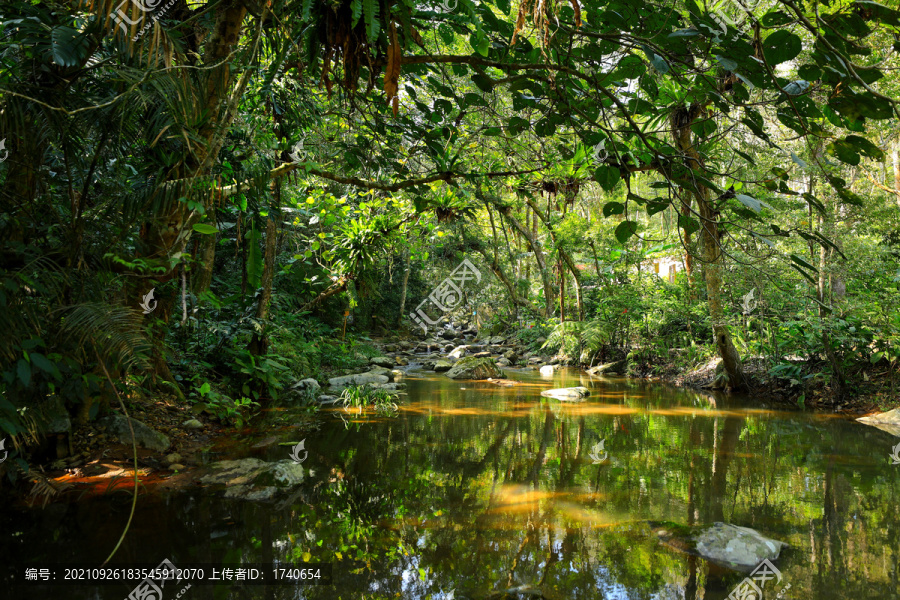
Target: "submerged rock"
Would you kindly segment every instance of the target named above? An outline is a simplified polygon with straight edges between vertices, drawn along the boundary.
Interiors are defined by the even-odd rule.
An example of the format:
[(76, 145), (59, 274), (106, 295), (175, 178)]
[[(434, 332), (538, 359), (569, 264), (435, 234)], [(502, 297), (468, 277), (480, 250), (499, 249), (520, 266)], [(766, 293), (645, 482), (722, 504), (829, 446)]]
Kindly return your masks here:
[(453, 364), (448, 361), (443, 359), (439, 359), (434, 363), (433, 370), (437, 372), (445, 372), (450, 370), (453, 368)]
[(763, 559), (773, 560), (777, 559), (781, 550), (787, 544), (766, 537), (753, 529), (720, 522), (717, 522), (695, 537), (696, 549), (698, 554), (704, 558), (720, 564), (741, 570), (753, 570)]
[(279, 492), (293, 488), (303, 482), (309, 470), (304, 468), (303, 465), (288, 459), (272, 462), (268, 462), (255, 458), (221, 461), (211, 464), (212, 471), (200, 478), (200, 482), (207, 485), (226, 485), (225, 497), (256, 501), (272, 500)]
[(132, 440), (131, 431), (129, 427), (129, 420), (134, 431), (134, 438), (136, 445), (159, 452), (163, 452), (171, 446), (170, 440), (166, 435), (156, 431), (145, 424), (135, 419), (129, 419), (123, 416), (116, 414), (103, 419), (99, 422), (106, 427), (108, 435), (123, 444), (131, 444)]
[(590, 395), (589, 389), (585, 387), (573, 387), (571, 388), (561, 388), (546, 390), (541, 392), (541, 396), (554, 398), (563, 401), (581, 401)]
[(855, 419), (859, 422), (876, 427), (895, 436), (900, 437), (900, 409), (895, 409), (886, 412)]
[(776, 560), (786, 543), (768, 538), (753, 529), (716, 521), (712, 525), (693, 527), (671, 524), (666, 527), (656, 528), (656, 535), (670, 547), (676, 550), (699, 556), (721, 566), (743, 572), (750, 572), (764, 560)]
[(457, 379), (480, 380), (491, 378), (502, 378), (504, 374), (491, 358), (487, 358), (465, 357), (456, 362), (451, 369), (446, 372), (446, 376), (452, 379)]

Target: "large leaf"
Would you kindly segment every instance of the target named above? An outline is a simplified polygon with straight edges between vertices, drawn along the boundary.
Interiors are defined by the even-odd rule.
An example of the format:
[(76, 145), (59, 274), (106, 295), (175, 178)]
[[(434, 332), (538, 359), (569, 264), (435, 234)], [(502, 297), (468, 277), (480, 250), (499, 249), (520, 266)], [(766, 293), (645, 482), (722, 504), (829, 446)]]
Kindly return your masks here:
[(612, 191), (621, 178), (621, 175), (618, 169), (608, 165), (602, 165), (596, 169), (594, 175), (595, 179), (602, 188), (607, 191)]
[(626, 220), (617, 226), (614, 233), (617, 240), (623, 244), (631, 237), (637, 233), (638, 224), (636, 221)]
[(774, 32), (765, 39), (763, 43), (763, 50), (766, 61), (773, 66), (791, 60), (799, 55), (802, 49), (802, 41), (798, 36), (786, 30), (782, 29)]

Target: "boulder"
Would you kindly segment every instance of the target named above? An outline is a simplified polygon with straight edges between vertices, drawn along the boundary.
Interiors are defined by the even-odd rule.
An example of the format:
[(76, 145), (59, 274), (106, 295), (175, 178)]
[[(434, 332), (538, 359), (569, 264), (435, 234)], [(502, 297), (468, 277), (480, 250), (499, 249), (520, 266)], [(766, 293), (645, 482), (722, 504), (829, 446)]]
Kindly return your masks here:
[(392, 358), (385, 356), (381, 356), (379, 357), (374, 357), (370, 359), (370, 364), (389, 369), (395, 366), (395, 362)]
[(376, 375), (381, 375), (386, 376), (390, 378), (391, 376), (392, 370), (388, 368), (380, 367), (374, 367), (369, 369), (368, 373)]
[(512, 364), (516, 363), (518, 359), (517, 353), (513, 350), (509, 350), (502, 355), (507, 360)]
[(461, 345), (456, 347), (448, 354), (448, 358), (456, 360), (460, 359), (468, 353), (468, 345)]
[(544, 362), (542, 358), (538, 356), (532, 356), (528, 358), (528, 364), (536, 364)]
[(606, 373), (623, 373), (627, 365), (625, 360), (619, 360), (599, 365), (588, 369), (587, 372), (592, 375), (600, 375)]
[(694, 536), (696, 552), (702, 557), (713, 562), (742, 571), (748, 571), (753, 569), (765, 559), (770, 560), (777, 559), (782, 548), (788, 544), (768, 538), (753, 529), (720, 522), (717, 522)]
[(856, 421), (876, 427), (895, 436), (900, 437), (900, 409), (895, 409), (886, 412), (859, 418)]
[(504, 357), (497, 360), (497, 365), (503, 367), (507, 367), (511, 365), (510, 361)]
[(410, 350), (413, 348), (413, 344), (408, 341), (403, 341), (399, 342), (399, 347), (404, 350)]
[(323, 395), (318, 396), (317, 401), (318, 402), (323, 405), (330, 405), (335, 404), (339, 402), (339, 398), (335, 396), (331, 395)]
[(506, 339), (505, 337), (501, 336), (494, 336), (489, 339), (489, 343), (495, 345), (499, 345), (504, 343)]
[(395, 369), (390, 372), (389, 376), (392, 381), (396, 382), (400, 381), (406, 377), (406, 375), (403, 371)]
[(433, 370), (437, 372), (444, 372), (449, 371), (453, 368), (453, 364), (448, 361), (443, 359), (440, 359), (435, 362), (433, 366)]
[(552, 365), (544, 365), (540, 367), (540, 372), (541, 376), (552, 376), (555, 371), (555, 367)]
[(172, 453), (167, 455), (165, 460), (167, 464), (179, 463), (183, 460), (181, 455), (177, 453)]
[[(171, 442), (167, 436), (154, 430), (145, 424), (134, 419), (130, 419), (136, 445), (159, 452), (163, 452), (171, 446)], [(99, 422), (105, 427), (109, 436), (120, 443), (130, 445), (132, 439), (129, 424), (129, 419), (121, 415), (116, 414), (103, 419)]]
[(478, 358), (491, 357), (493, 353), (485, 351), (481, 351), (483, 352), (478, 352), (472, 355), (475, 357)]
[(191, 419), (182, 423), (182, 427), (186, 429), (193, 430), (200, 430), (205, 427), (203, 423), (196, 419)]
[(391, 353), (395, 352), (397, 351), (397, 347), (395, 345), (391, 344), (387, 344), (383, 346), (383, 348), (384, 352)]
[(440, 332), (440, 337), (447, 340), (451, 340), (458, 337), (458, 333), (451, 329), (446, 329)]
[(313, 378), (307, 378), (302, 380), (301, 380), (291, 386), (291, 390), (303, 395), (314, 396), (320, 391), (320, 384)]
[(44, 429), (46, 433), (66, 433), (72, 430), (72, 425), (70, 417), (62, 399), (60, 396), (54, 396), (42, 405), (41, 412), (46, 424)]
[(491, 378), (502, 378), (504, 374), (491, 358), (466, 357), (459, 360), (450, 370), (446, 372), (446, 376), (452, 379), (458, 379), (481, 380)]
[(407, 366), (410, 362), (405, 358), (398, 356), (396, 357), (395, 358), (395, 362), (397, 366)]
[(584, 387), (574, 387), (570, 388), (559, 388), (542, 391), (540, 395), (544, 397), (548, 397), (564, 401), (583, 401), (586, 397), (590, 396), (590, 391)]
[(226, 485), (225, 497), (256, 501), (272, 500), (281, 490), (294, 488), (305, 480), (307, 470), (302, 465), (288, 459), (272, 462), (268, 462), (253, 458), (236, 460), (220, 461), (212, 464), (210, 472), (199, 479), (205, 485)]
[(329, 385), (335, 389), (342, 389), (354, 385), (380, 384), (389, 382), (388, 376), (372, 373), (360, 373), (358, 374), (329, 378)]

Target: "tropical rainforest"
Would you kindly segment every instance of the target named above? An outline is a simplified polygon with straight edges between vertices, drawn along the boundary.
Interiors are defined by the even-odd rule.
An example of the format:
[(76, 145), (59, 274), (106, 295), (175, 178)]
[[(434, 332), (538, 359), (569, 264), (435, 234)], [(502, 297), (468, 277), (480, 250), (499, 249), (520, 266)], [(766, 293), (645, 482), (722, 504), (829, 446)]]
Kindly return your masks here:
[[(43, 466), (72, 467), (82, 434), (121, 410), (162, 427), (153, 410), (175, 411), (224, 435), (250, 427), (287, 402), (315, 420), (320, 383), (361, 371), (384, 354), (410, 351), (387, 366), (409, 365), (422, 352), (492, 352), (511, 368), (550, 366), (578, 370), (607, 365), (624, 377), (665, 381), (804, 414), (860, 414), (900, 406), (900, 80), (900, 8), (884, 0), (314, 0), (5, 0), (0, 6), (0, 432), (10, 458), (0, 465), (6, 489), (30, 484), (48, 499), (64, 492)], [(395, 418), (405, 402), (388, 393), (351, 385), (339, 398), (346, 406), (373, 403), (382, 418)], [(720, 521), (727, 470), (712, 476), (713, 518)], [(485, 463), (500, 459), (515, 435), (482, 443)], [(507, 472), (538, 485), (538, 472), (520, 464)], [(583, 446), (580, 431), (557, 435), (556, 443)], [(553, 429), (539, 417), (533, 435)], [(691, 424), (681, 442), (702, 436)], [(782, 464), (779, 478), (800, 477)]]

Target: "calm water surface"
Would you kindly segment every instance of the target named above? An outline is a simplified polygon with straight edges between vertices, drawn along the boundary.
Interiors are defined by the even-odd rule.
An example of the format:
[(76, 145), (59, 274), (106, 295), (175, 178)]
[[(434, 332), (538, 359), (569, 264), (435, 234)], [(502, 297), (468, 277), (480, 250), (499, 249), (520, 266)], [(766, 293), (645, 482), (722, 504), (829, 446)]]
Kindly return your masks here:
[[(549, 599), (724, 599), (743, 578), (660, 542), (655, 532), (663, 521), (687, 526), (723, 521), (753, 528), (790, 544), (776, 563), (783, 580), (767, 584), (765, 596), (798, 599), (900, 599), (900, 468), (888, 458), (897, 439), (875, 429), (830, 416), (765, 408), (751, 398), (724, 398), (619, 378), (597, 379), (570, 369), (545, 378), (532, 371), (507, 370), (508, 377), (522, 382), (514, 387), (450, 380), (435, 373), (411, 371), (399, 417), (386, 418), (337, 410), (319, 412), (314, 432), (304, 433), (309, 475), (293, 496), (273, 504), (225, 500), (220, 492), (197, 486), (184, 491), (141, 496), (130, 533), (115, 559), (122, 566), (137, 563), (256, 563), (298, 560), (333, 562), (334, 586), (308, 587), (193, 586), (182, 599), (489, 599), (518, 586)], [(0, 513), (2, 564), (101, 563), (118, 538), (130, 510), (130, 494), (111, 493), (92, 499), (24, 511), (8, 508)], [(264, 426), (210, 459), (253, 457), (269, 460), (288, 459), (288, 448), (277, 443), (299, 441), (297, 431), (286, 426), (301, 417), (279, 410)], [(40, 599), (126, 599), (134, 585), (10, 588), (8, 575), (0, 597)], [(542, 389), (578, 385), (590, 387), (593, 395), (583, 404), (565, 404), (538, 396)], [(178, 589), (166, 590), (163, 600), (174, 598)]]

